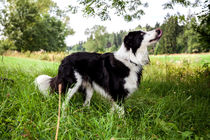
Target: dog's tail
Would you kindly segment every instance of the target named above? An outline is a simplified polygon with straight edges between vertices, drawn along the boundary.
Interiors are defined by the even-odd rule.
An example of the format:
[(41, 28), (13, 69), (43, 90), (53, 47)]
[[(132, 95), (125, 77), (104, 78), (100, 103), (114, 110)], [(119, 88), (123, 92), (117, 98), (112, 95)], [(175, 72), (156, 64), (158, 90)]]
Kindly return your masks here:
[(47, 75), (39, 75), (35, 80), (34, 82), (36, 87), (38, 88), (43, 95), (47, 96), (50, 90), (50, 85), (53, 78)]
[(35, 80), (34, 82), (36, 87), (38, 88), (43, 95), (48, 96), (50, 92), (52, 93), (54, 92), (58, 93), (58, 85), (61, 84), (62, 84), (62, 93), (64, 93), (66, 89), (66, 85), (67, 87), (66, 83), (65, 83), (60, 80), (58, 75), (55, 77), (51, 77), (47, 75), (39, 75)]

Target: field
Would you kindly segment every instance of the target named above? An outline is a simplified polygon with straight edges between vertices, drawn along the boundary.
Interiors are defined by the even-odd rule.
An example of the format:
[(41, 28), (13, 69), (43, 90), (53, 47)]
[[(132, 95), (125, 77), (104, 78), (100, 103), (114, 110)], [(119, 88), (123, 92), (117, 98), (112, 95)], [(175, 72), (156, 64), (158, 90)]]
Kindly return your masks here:
[[(83, 107), (83, 97), (79, 94), (73, 97), (68, 106), (68, 114), (66, 118), (61, 118), (59, 134), (59, 139), (99, 139), (103, 140), (134, 139), (146, 140), (153, 139), (192, 139), (201, 140), (210, 139), (210, 109), (210, 54), (202, 54), (198, 55), (189, 55), (151, 56), (151, 64), (144, 68), (142, 81), (139, 89), (124, 103), (125, 113), (124, 117), (119, 118), (117, 114), (111, 114), (109, 110), (111, 106), (109, 103), (97, 94), (94, 94), (90, 108)], [(46, 74), (52, 76), (56, 75), (59, 62), (53, 62), (24, 58), (10, 57), (6, 56), (0, 63), (0, 77), (11, 79), (15, 82), (0, 80), (0, 139), (54, 139), (55, 135), (57, 120), (58, 98), (58, 94), (53, 94), (47, 98), (41, 95), (37, 89), (35, 89), (33, 81), (39, 74)], [(61, 100), (64, 101), (64, 95)]]

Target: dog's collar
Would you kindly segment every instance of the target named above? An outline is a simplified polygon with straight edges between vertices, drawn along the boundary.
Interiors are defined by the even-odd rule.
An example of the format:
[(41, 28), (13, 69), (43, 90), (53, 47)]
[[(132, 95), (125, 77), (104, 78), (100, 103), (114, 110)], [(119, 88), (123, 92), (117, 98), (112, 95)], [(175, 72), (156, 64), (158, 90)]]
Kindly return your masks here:
[(130, 60), (130, 63), (134, 64), (136, 66), (140, 66), (134, 62)]
[(134, 65), (139, 67), (140, 66), (142, 65), (140, 64), (138, 64), (130, 60), (126, 59), (124, 59), (132, 64), (134, 64)]
[(128, 61), (126, 62), (134, 65), (140, 67), (143, 65), (139, 64), (138, 64), (134, 62), (129, 59), (121, 57), (117, 55), (115, 55), (115, 57), (122, 61)]
[[(140, 64), (138, 64), (130, 60), (125, 59), (136, 66), (143, 66)], [(148, 56), (148, 60), (149, 60), (147, 64), (150, 64), (150, 58)]]

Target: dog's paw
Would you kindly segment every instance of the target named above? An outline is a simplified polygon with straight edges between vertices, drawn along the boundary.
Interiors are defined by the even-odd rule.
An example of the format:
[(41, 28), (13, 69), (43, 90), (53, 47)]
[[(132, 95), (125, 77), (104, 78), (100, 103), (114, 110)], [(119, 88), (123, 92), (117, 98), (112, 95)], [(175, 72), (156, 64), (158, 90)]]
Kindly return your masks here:
[(124, 107), (123, 106), (119, 106), (116, 104), (114, 104), (111, 109), (110, 112), (110, 113), (114, 114), (112, 113), (117, 113), (119, 117), (120, 118), (124, 117), (125, 111), (124, 112)]
[(83, 107), (88, 107), (89, 108), (90, 107), (90, 103), (85, 103), (84, 102)]

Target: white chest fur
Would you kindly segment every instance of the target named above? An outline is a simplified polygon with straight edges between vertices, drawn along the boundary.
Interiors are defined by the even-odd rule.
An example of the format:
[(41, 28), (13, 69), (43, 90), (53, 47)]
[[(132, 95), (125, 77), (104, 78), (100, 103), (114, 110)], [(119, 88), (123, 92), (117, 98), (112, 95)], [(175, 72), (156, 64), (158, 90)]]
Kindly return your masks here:
[(125, 80), (124, 88), (128, 90), (129, 94), (129, 97), (138, 87), (138, 77), (137, 72), (138, 72), (140, 68), (141, 67), (137, 66), (129, 61), (131, 59), (126, 58), (126, 55), (121, 55), (121, 53), (117, 52), (115, 54), (115, 58), (122, 62), (125, 65), (130, 69), (129, 75), (123, 79)]
[(128, 90), (129, 93), (133, 93), (138, 87), (138, 79), (136, 71), (133, 71), (131, 70), (128, 76), (128, 77), (125, 78), (125, 81), (124, 88)]

